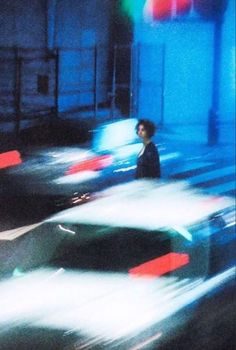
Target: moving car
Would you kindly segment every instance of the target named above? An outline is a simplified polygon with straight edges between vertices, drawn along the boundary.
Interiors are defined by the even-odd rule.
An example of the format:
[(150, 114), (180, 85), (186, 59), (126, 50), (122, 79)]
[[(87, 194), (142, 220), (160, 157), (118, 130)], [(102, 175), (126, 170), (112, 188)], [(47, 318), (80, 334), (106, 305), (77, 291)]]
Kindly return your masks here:
[[(116, 171), (124, 167), (128, 160), (140, 146), (136, 140), (134, 128), (136, 121), (132, 120), (124, 120), (113, 123), (102, 125), (93, 132), (93, 140), (90, 149), (74, 143), (74, 135), (71, 136), (71, 145), (62, 146), (57, 137), (56, 144), (48, 146), (22, 148), (22, 151), (13, 150), (15, 157), (9, 156), (7, 152), (2, 156), (8, 157), (7, 164), (5, 159), (5, 170), (2, 163), (0, 178), (0, 185), (3, 198), (31, 198), (48, 200), (54, 202), (58, 205), (68, 205), (77, 204), (87, 198), (87, 193), (100, 189), (106, 184), (108, 180)], [(61, 131), (61, 138), (64, 142), (64, 136)], [(11, 159), (12, 164), (8, 163)]]
[[(60, 206), (71, 206), (86, 201), (90, 198), (90, 194), (109, 186), (109, 185), (130, 180), (134, 177), (134, 172), (136, 165), (136, 158), (142, 146), (138, 140), (135, 131), (136, 119), (125, 119), (103, 124), (93, 131), (93, 137), (91, 146), (87, 148), (73, 144), (72, 146), (31, 147), (22, 151), (20, 157), (18, 153), (18, 164), (15, 160), (10, 167), (9, 160), (6, 169), (2, 169), (0, 176), (0, 185), (2, 192), (2, 197), (22, 198), (33, 199), (37, 200), (42, 199)], [(170, 154), (166, 158), (165, 152), (161, 152), (161, 160), (163, 162), (179, 155), (175, 153)], [(63, 140), (63, 133), (61, 137)]]
[(20, 341), (27, 348), (34, 345), (42, 349), (143, 349), (146, 345), (150, 349), (159, 349), (173, 339), (190, 320), (199, 302), (234, 282), (236, 268), (235, 206), (232, 198), (208, 196), (191, 189), (184, 183), (170, 183), (141, 180), (115, 186), (96, 194), (97, 198), (89, 203), (60, 212), (42, 223), (1, 233), (0, 238), (1, 270), (2, 280), (0, 284), (0, 323), (2, 331), (0, 341), (4, 350), (13, 348), (13, 339)]

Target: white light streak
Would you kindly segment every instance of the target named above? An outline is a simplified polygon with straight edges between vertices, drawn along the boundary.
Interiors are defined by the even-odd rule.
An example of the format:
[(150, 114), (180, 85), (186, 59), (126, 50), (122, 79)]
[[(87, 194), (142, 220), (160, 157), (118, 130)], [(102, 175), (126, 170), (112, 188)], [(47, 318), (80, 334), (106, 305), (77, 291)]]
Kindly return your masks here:
[(128, 350), (139, 350), (144, 348), (148, 345), (149, 345), (153, 342), (159, 339), (162, 335), (162, 333), (160, 332), (154, 336), (150, 337), (146, 340), (131, 348)]
[(35, 224), (24, 226), (13, 229), (0, 232), (0, 241), (3, 240), (10, 240), (10, 241), (15, 239), (21, 236), (34, 229), (40, 225), (42, 224), (40, 223), (35, 223)]
[(172, 228), (180, 234), (189, 241), (192, 241), (192, 236), (188, 230), (183, 227), (173, 226)]
[[(41, 270), (26, 274), (22, 277), (9, 279), (0, 283), (0, 325), (18, 325), (27, 323), (31, 326), (37, 326), (66, 331), (72, 331), (79, 332), (91, 338), (96, 337), (109, 341), (116, 340), (142, 331), (156, 323), (164, 320), (190, 304), (224, 284), (231, 281), (235, 278), (236, 267), (234, 267), (207, 280), (199, 279), (184, 279), (180, 285), (179, 280), (169, 277), (159, 278), (155, 280), (141, 279), (131, 279), (124, 275), (116, 274), (83, 273), (60, 270)], [(166, 331), (163, 324), (162, 331)]]
[(74, 236), (75, 233), (76, 232), (69, 229), (65, 228), (60, 224), (58, 226), (62, 231), (73, 234)]
[(117, 169), (113, 171), (114, 173), (125, 172), (136, 169), (138, 167), (135, 165), (133, 166), (125, 167), (118, 169)]
[(230, 223), (226, 225), (225, 224), (225, 228), (231, 227), (236, 225), (236, 222), (234, 221)]
[(98, 194), (99, 198), (82, 206), (73, 208), (62, 212), (49, 219), (48, 221), (59, 222), (67, 222), (91, 224), (118, 226), (151, 230), (160, 229), (167, 227), (178, 227), (178, 231), (187, 239), (192, 240), (185, 228), (207, 218), (211, 215), (235, 204), (231, 198), (222, 197), (215, 200), (214, 196), (205, 195), (200, 192), (191, 189), (188, 184), (181, 182), (177, 182), (167, 183), (149, 180), (139, 180), (112, 187)]
[(82, 183), (99, 177), (100, 175), (98, 171), (82, 171), (75, 174), (69, 175), (68, 175), (60, 177), (53, 181), (55, 183), (58, 185), (63, 184), (67, 184)]

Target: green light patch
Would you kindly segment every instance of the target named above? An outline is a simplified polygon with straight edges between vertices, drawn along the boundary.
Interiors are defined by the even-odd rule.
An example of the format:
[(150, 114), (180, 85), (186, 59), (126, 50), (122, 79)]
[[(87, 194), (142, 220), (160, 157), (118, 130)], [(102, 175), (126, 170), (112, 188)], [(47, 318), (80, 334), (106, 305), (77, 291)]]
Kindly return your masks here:
[(135, 21), (141, 19), (143, 16), (144, 7), (146, 2), (146, 0), (121, 0), (121, 9), (123, 13), (124, 13)]

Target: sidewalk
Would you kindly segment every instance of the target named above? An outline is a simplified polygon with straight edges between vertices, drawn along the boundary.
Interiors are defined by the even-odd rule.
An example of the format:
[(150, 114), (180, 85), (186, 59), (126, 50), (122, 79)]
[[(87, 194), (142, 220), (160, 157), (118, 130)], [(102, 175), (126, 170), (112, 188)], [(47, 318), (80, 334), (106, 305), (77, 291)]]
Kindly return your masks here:
[[(224, 142), (220, 141), (216, 146), (211, 146), (207, 145), (207, 141), (202, 140), (204, 135), (206, 139), (206, 131), (200, 138), (200, 134), (191, 139), (191, 130), (193, 131), (191, 127), (188, 134), (186, 133), (187, 127), (179, 127), (175, 126), (168, 126), (160, 127), (154, 139), (154, 142), (165, 147), (172, 152), (180, 153), (185, 160), (196, 159), (206, 158), (212, 161), (221, 160), (229, 160), (235, 163), (236, 158), (235, 143), (234, 132), (234, 126), (233, 124), (228, 133), (232, 136), (227, 138), (226, 132), (221, 138)], [(14, 133), (0, 132), (0, 150), (7, 150), (8, 148), (17, 147), (18, 142), (15, 138)], [(97, 125), (101, 124), (106, 120), (110, 122), (109, 117), (107, 120), (107, 110), (100, 110), (99, 119), (97, 121)], [(79, 123), (78, 116), (78, 112), (73, 114), (68, 114), (67, 118), (63, 118), (63, 120), (74, 121)], [(84, 122), (87, 120), (91, 122), (91, 119), (86, 119), (87, 115), (84, 111), (84, 118), (79, 120)]]
[(236, 149), (235, 140), (232, 139), (232, 137), (226, 142), (219, 141), (217, 145), (211, 146), (207, 144), (207, 142), (202, 141), (196, 142), (195, 140), (191, 141), (187, 140), (183, 135), (182, 140), (180, 133), (169, 130), (162, 128), (164, 129), (159, 131), (153, 140), (158, 144), (162, 144), (171, 149), (172, 153), (173, 151), (180, 152), (185, 159), (192, 160), (200, 159), (202, 158), (207, 159), (210, 161), (220, 161), (218, 160), (227, 161), (231, 161), (232, 163), (236, 163)]

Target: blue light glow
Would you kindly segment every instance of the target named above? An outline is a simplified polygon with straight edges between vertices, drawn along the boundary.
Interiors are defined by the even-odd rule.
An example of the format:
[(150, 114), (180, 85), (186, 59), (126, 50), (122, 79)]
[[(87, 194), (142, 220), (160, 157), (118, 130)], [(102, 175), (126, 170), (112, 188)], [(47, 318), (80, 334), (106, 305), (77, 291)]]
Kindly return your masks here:
[(98, 131), (94, 133), (94, 137), (93, 148), (97, 151), (102, 152), (108, 150), (110, 150), (130, 144), (136, 140), (137, 136), (135, 131), (135, 127), (137, 123), (137, 119), (126, 119), (128, 120), (123, 120), (103, 125), (103, 127), (100, 127)]

